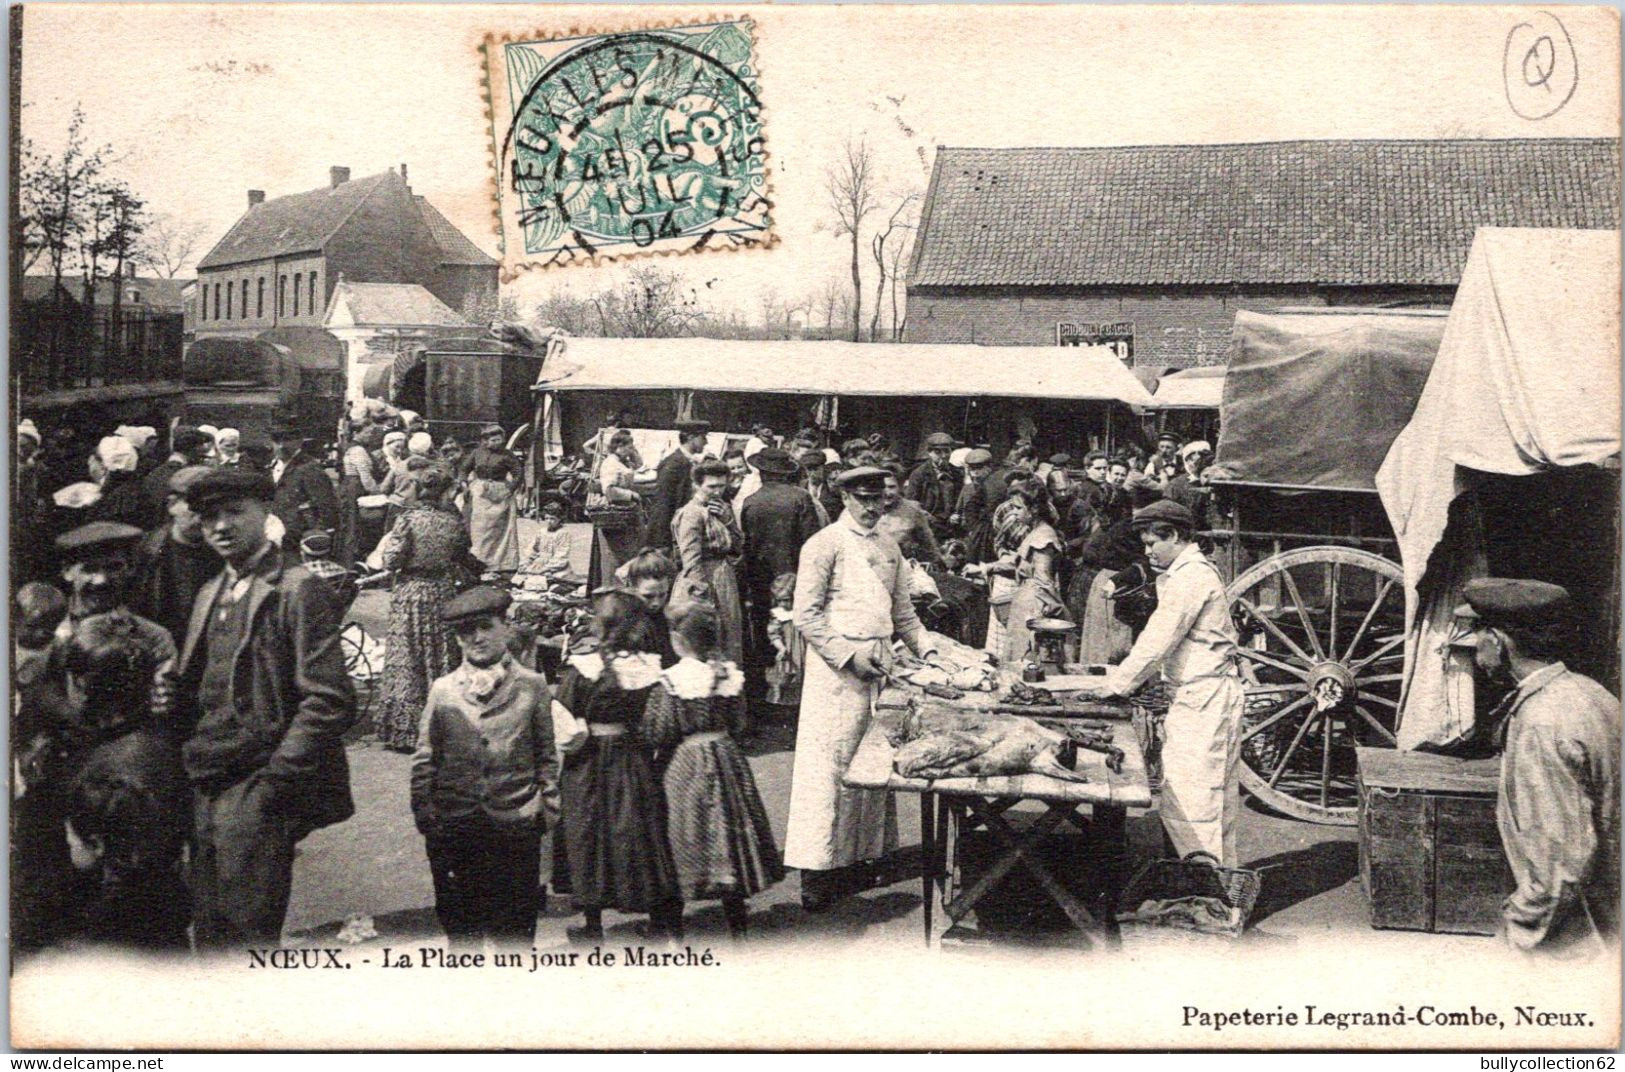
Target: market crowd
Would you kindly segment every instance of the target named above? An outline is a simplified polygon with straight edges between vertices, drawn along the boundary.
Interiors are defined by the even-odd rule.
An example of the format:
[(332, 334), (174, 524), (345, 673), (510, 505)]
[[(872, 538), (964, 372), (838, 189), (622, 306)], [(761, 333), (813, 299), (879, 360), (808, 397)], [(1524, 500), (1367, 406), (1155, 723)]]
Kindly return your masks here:
[[(72, 433), (43, 450), (39, 431), (22, 421), (12, 499), (15, 539), (14, 934), (21, 949), (69, 939), (200, 950), (278, 942), (289, 900), (294, 846), (310, 832), (354, 814), (344, 744), (357, 710), (339, 634), (361, 572), (390, 578), (390, 611), (374, 736), (411, 757), (411, 805), (433, 876), (437, 915), (452, 944), (531, 940), (544, 895), (538, 881), (544, 834), (551, 833), (552, 887), (582, 911), (578, 939), (601, 939), (604, 910), (643, 914), (654, 939), (680, 937), (686, 903), (720, 900), (731, 932), (745, 933), (749, 899), (797, 868), (807, 911), (898, 878), (894, 799), (841, 783), (901, 643), (926, 662), (947, 642), (983, 647), (1007, 668), (1032, 656), (1032, 623), (1052, 618), (1075, 631), (1078, 661), (1111, 665), (1095, 692), (1127, 696), (1158, 673), (1171, 690), (1160, 815), (1174, 853), (1205, 852), (1234, 865), (1242, 688), (1223, 584), (1201, 543), (1215, 515), (1209, 443), (1162, 435), (1153, 451), (1040, 456), (1022, 439), (1001, 457), (936, 432), (909, 465), (880, 434), (826, 448), (810, 428), (783, 442), (763, 425), (740, 447), (699, 421), (678, 425), (679, 445), (649, 472), (624, 421), (613, 419), (590, 442), (585, 513), (595, 528), (589, 578), (573, 575), (564, 497), (543, 501), (541, 532), (522, 547), (517, 523), (522, 474), (499, 426), (482, 428), (477, 444), (436, 443), (416, 415), (358, 403), (343, 450), (329, 463), (308, 456), (300, 429), (279, 424), (264, 443), (215, 428), (112, 428), (87, 454)], [(1618, 902), (1603, 881), (1618, 822), (1618, 701), (1560, 664), (1554, 637), (1567, 594), (1503, 581), (1468, 593), (1481, 668), (1516, 682), (1505, 707), (1527, 730), (1509, 736), (1501, 825), (1519, 885), (1507, 908), (1509, 935), (1533, 948), (1580, 925), (1611, 928)], [(739, 741), (784, 712), (796, 712), (796, 750), (786, 845), (778, 847)], [(518, 602), (569, 594), (585, 581), (590, 598), (551, 660), (514, 627)]]

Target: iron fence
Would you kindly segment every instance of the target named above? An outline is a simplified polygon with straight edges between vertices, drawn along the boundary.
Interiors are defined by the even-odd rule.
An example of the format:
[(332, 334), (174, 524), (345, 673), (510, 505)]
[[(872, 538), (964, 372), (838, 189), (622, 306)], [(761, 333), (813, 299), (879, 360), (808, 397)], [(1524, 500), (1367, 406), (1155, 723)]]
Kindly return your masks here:
[(14, 356), (13, 373), (24, 395), (69, 389), (178, 380), (182, 379), (183, 317), (178, 313), (160, 313), (141, 308), (120, 309), (115, 319), (112, 307), (98, 307), (88, 311), (75, 304), (29, 303), (13, 310), (18, 351)]

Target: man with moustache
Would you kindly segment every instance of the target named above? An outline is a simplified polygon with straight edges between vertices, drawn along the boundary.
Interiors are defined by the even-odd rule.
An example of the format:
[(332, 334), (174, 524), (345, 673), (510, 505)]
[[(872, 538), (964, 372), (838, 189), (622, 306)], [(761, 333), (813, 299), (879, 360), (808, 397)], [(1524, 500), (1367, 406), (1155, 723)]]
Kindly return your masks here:
[(935, 651), (910, 602), (905, 561), (895, 541), (875, 528), (883, 512), (887, 471), (873, 467), (856, 467), (836, 477), (845, 508), (840, 518), (814, 534), (801, 549), (794, 603), (795, 624), (809, 645), (801, 700), (784, 862), (801, 870), (802, 904), (809, 911), (821, 911), (842, 897), (885, 881), (884, 872), (874, 864), (897, 846), (895, 802), (890, 793), (849, 788), (841, 780), (871, 719), (874, 700), (892, 661), (891, 640), (897, 634), (922, 659)]
[(355, 697), (338, 644), (339, 613), (327, 584), (299, 565), (288, 565), (265, 536), (265, 522), (275, 490), (267, 475), (238, 468), (216, 468), (187, 487), (186, 501), (201, 520), (205, 540), (225, 563), (221, 574), (203, 586), (194, 605), (176, 675), (176, 707), (189, 731), (182, 750), (194, 803), (194, 930), (199, 949), (278, 944), (288, 904), (295, 844), (315, 829), (347, 819), (354, 810), (342, 737), (356, 719)]
[(202, 523), (185, 498), (192, 484), (210, 472), (212, 467), (199, 464), (171, 472), (168, 481), (167, 523), (145, 534), (139, 545), (139, 576), (132, 590), (132, 604), (138, 613), (164, 627), (175, 638), (184, 638), (196, 597), (202, 586), (222, 569), (221, 559), (203, 539)]
[(1502, 907), (1503, 935), (1511, 946), (1526, 953), (1575, 957), (1617, 948), (1619, 924), (1620, 738), (1621, 702), (1596, 681), (1567, 669), (1560, 657), (1573, 623), (1572, 599), (1563, 587), (1534, 580), (1489, 577), (1466, 583), (1452, 645), (1473, 647), (1475, 664), (1488, 680), (1510, 688), (1488, 719), (1496, 738), (1504, 740), (1497, 811), (1498, 827), (1516, 885)]

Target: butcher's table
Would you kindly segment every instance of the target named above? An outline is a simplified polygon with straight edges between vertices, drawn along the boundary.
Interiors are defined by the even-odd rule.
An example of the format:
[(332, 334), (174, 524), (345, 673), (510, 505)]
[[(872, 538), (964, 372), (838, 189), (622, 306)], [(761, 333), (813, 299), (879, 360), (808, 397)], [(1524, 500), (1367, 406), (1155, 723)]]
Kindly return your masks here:
[[(934, 943), (933, 905), (940, 893), (951, 930), (1018, 864), (1026, 869), (1079, 932), (1106, 941), (1116, 940), (1112, 912), (1125, 881), (1127, 864), (1126, 809), (1151, 806), (1152, 800), (1142, 748), (1125, 705), (1089, 704), (1081, 717), (1110, 721), (1114, 744), (1124, 753), (1121, 771), (1111, 771), (1103, 754), (1079, 749), (1076, 770), (1090, 781), (1071, 782), (1040, 774), (929, 779), (902, 777), (893, 768), (894, 751), (885, 734), (886, 723), (905, 714), (910, 702), (939, 704), (970, 710), (984, 710), (995, 702), (993, 694), (972, 692), (957, 702), (928, 698), (914, 690), (891, 687), (880, 696), (875, 715), (843, 778), (847, 786), (920, 794), (923, 914), (926, 943)], [(1035, 850), (1039, 843), (1069, 822), (1107, 847), (1102, 918), (1098, 918), (1051, 871)], [(1000, 847), (987, 870), (947, 900), (947, 854), (950, 838), (981, 826)], [(1004, 814), (1024, 801), (1042, 802), (1046, 811), (1023, 831), (1016, 831)], [(1050, 723), (1066, 719), (1045, 713), (1038, 717)]]

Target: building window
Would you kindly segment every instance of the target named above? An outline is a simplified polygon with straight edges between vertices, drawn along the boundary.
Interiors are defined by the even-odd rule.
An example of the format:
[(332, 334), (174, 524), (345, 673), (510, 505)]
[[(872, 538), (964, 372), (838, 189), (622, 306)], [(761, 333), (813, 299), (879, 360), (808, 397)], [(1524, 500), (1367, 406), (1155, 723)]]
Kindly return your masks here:
[(301, 278), (302, 274), (296, 272), (293, 276), (293, 300), (292, 315), (297, 318), (300, 314), (300, 300)]
[(222, 315), (221, 292), (221, 285), (217, 282), (214, 286), (214, 315), (213, 319), (220, 320)]
[(264, 314), (265, 282), (264, 276), (258, 278), (257, 282), (256, 301), (256, 318), (263, 318)]
[(280, 276), (278, 280), (277, 303), (277, 315), (279, 318), (285, 315), (286, 311), (286, 295), (287, 277), (285, 274)]
[(314, 271), (308, 274), (308, 293), (307, 310), (313, 315), (317, 312), (316, 307), (316, 297), (317, 281), (316, 274)]
[(225, 319), (232, 319), (233, 299), (233, 287), (228, 281), (225, 285)]
[(240, 309), (242, 318), (247, 319), (249, 315), (248, 311), (249, 307), (249, 284), (247, 279), (241, 280), (241, 291), (240, 295), (241, 299)]
[(1129, 365), (1133, 364), (1134, 322), (1130, 321), (1112, 322), (1058, 322), (1056, 330), (1056, 345), (1061, 346), (1105, 346), (1113, 350), (1121, 361)]

